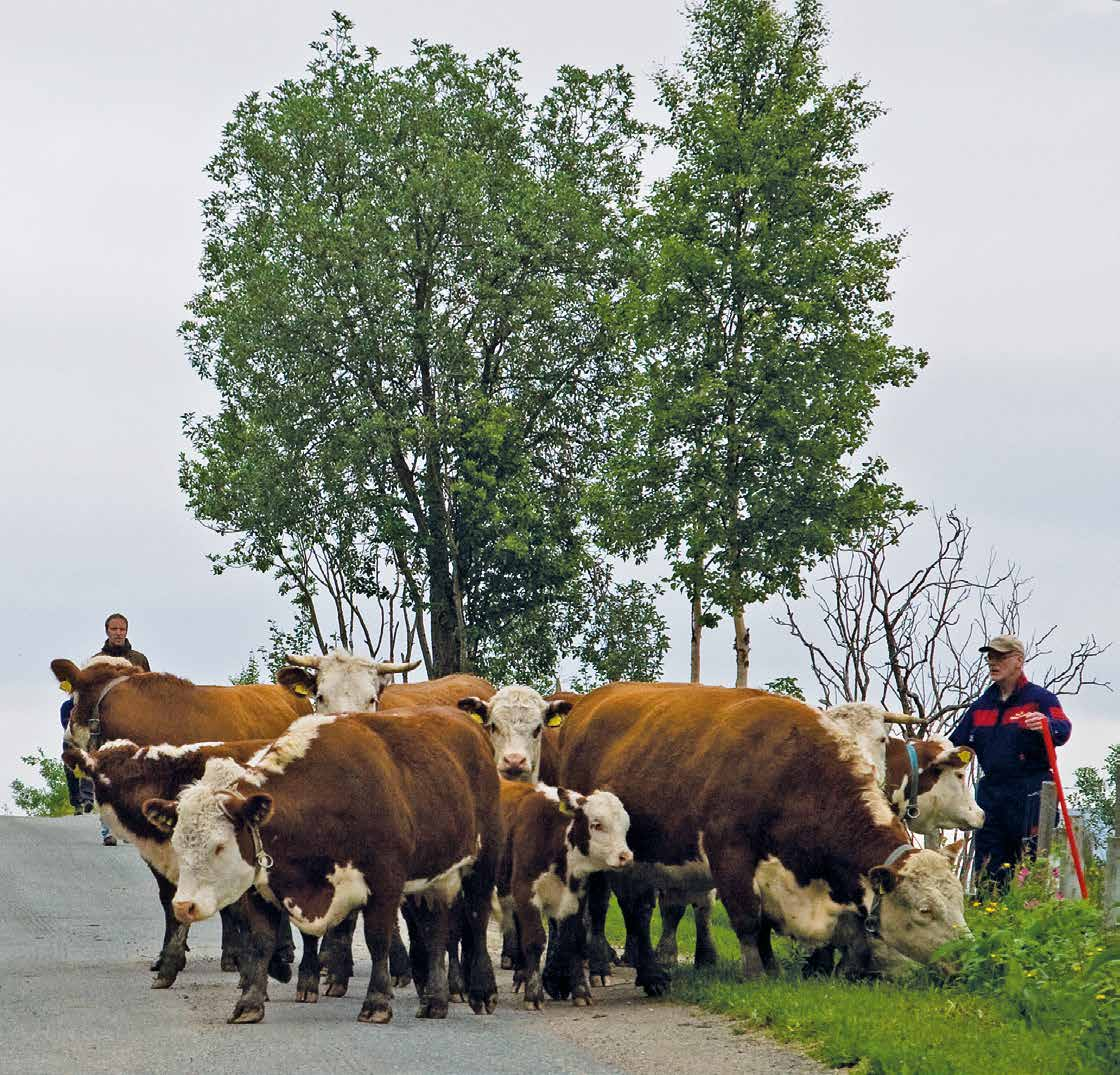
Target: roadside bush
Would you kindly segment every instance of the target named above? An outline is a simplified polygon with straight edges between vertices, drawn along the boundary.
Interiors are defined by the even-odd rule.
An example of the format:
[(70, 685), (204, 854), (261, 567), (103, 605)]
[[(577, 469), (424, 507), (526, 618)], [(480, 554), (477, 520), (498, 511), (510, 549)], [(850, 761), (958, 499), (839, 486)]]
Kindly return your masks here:
[(71, 810), (63, 765), (59, 759), (48, 757), (40, 747), (36, 754), (20, 757), (23, 763), (36, 769), (46, 785), (41, 787), (16, 779), (10, 785), (12, 797), (16, 807), (26, 815), (42, 817), (55, 817), (70, 814)]
[(946, 961), (942, 981), (962, 986), (971, 993), (1001, 997), (1011, 1002), (1029, 1025), (1067, 1034), (1091, 1058), (1111, 1068), (1120, 1056), (1120, 932), (1105, 929), (1103, 912), (1095, 899), (1066, 901), (1051, 893), (1050, 866), (1042, 863), (1019, 869), (1008, 892), (1001, 898), (975, 898), (965, 913), (974, 937), (953, 942), (941, 951)]

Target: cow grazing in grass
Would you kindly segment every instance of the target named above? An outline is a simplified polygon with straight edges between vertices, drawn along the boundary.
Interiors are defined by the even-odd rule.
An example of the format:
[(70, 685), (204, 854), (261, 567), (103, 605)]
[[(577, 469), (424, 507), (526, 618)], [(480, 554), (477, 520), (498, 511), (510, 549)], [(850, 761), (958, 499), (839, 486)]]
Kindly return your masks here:
[[(890, 811), (872, 769), (859, 750), (816, 711), (791, 698), (733, 689), (670, 684), (612, 684), (593, 692), (576, 705), (562, 732), (561, 782), (565, 786), (610, 787), (625, 804), (631, 819), (629, 842), (636, 859), (634, 870), (657, 884), (667, 877), (678, 887), (717, 888), (739, 939), (744, 973), (749, 977), (775, 969), (769, 935), (772, 927), (812, 943), (838, 942), (865, 948), (868, 924), (907, 956), (922, 961), (964, 926), (962, 888), (945, 856), (910, 846), (908, 833)], [(655, 995), (669, 985), (669, 972), (658, 964), (646, 933), (638, 936), (637, 983)], [(629, 930), (634, 911), (623, 905)]]
[[(541, 913), (564, 929), (568, 919), (578, 914), (587, 877), (595, 872), (628, 866), (633, 857), (625, 839), (630, 820), (620, 800), (610, 792), (597, 791), (585, 796), (567, 789), (502, 781), (501, 790), (503, 841), (497, 880), (497, 894), (513, 902), (519, 948), (515, 986), (524, 984), (524, 1005), (527, 1010), (540, 1010), (544, 995), (540, 966), (546, 938), (541, 919)], [(575, 1005), (589, 1004), (592, 999), (578, 934), (567, 950), (571, 959), (551, 985), (553, 994), (570, 995)]]
[(359, 1021), (386, 1023), (392, 1014), (388, 957), (390, 940), (402, 900), (410, 935), (412, 964), (422, 1017), (443, 1018), (447, 1011), (446, 948), (448, 907), (462, 891), (466, 928), (463, 939), (469, 1004), (476, 1013), (493, 1012), (497, 990), (484, 939), (500, 841), (498, 780), (486, 738), (456, 711), (436, 707), (405, 713), (304, 717), (245, 766), (228, 759), (210, 759), (203, 780), (182, 792), (177, 801), (153, 798), (144, 805), (147, 818), (170, 832), (181, 870), (172, 909), (182, 923), (205, 919), (249, 892), (246, 908), (251, 935), (245, 988), (229, 1021), (254, 1023), (263, 1019), (267, 967), (283, 912), (304, 932), (320, 935), (358, 908), (363, 911), (365, 937), (374, 966)]
[[(194, 743), (273, 738), (283, 732), (294, 718), (310, 712), (310, 702), (274, 685), (199, 686), (173, 675), (146, 672), (122, 660), (107, 658), (96, 660), (81, 668), (61, 657), (51, 662), (51, 671), (74, 703), (66, 735), (73, 745), (90, 751), (111, 740), (127, 740), (140, 746), (181, 746)], [(156, 881), (165, 923), (164, 945), (150, 968), (156, 973), (157, 986), (170, 983), (181, 968), (186, 935), (181, 946), (174, 940), (177, 932), (170, 906), (170, 891), (167, 876), (149, 862)], [(223, 936), (227, 968), (233, 963), (231, 937)], [(291, 961), (290, 941), (284, 948), (283, 957)], [(112, 817), (105, 821), (112, 827)]]

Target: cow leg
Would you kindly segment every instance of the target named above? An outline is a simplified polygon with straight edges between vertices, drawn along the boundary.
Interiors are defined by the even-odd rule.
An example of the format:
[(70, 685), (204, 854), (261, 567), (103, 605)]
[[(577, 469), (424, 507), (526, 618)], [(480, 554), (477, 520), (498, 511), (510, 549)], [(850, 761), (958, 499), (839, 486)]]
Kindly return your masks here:
[(754, 891), (755, 856), (742, 846), (724, 846), (717, 849), (709, 846), (708, 852), (712, 862), (714, 879), (739, 942), (744, 976), (748, 979), (760, 977), (764, 972), (776, 970), (770, 941), (771, 927), (762, 917), (760, 901)]
[(870, 941), (862, 920), (854, 913), (847, 911), (840, 915), (834, 934), (834, 942), (841, 947), (841, 958), (837, 971), (846, 978), (856, 980), (872, 977), (872, 951)]
[(320, 948), (320, 959), (326, 984), (325, 995), (329, 997), (341, 997), (345, 995), (354, 970), (352, 953), (353, 937), (359, 911), (355, 910), (324, 935)]
[(460, 960), (460, 946), (464, 931), (462, 899), (457, 897), (448, 909), (447, 976), (450, 1002), (461, 1003), (465, 1002), (466, 989), (463, 972), (463, 964)]
[(830, 943), (814, 949), (807, 958), (802, 968), (802, 975), (807, 978), (816, 976), (829, 977), (834, 973), (835, 967), (836, 947)]
[(589, 1006), (592, 1002), (590, 985), (587, 972), (587, 938), (581, 900), (581, 908), (559, 923), (561, 949), (567, 954), (569, 970), (568, 974), (572, 1004), (576, 1006)]
[(381, 1024), (388, 1023), (392, 1017), (392, 986), (389, 970), (389, 952), (397, 914), (397, 900), (383, 898), (378, 902), (368, 901), (363, 912), (364, 932), (372, 963), (371, 975), (367, 993), (358, 1017), (359, 1022)]
[(264, 1019), (264, 1004), (267, 998), (267, 984), (269, 964), (273, 957), (284, 913), (266, 901), (251, 889), (243, 901), (248, 933), (241, 960), (241, 973), (245, 988), (228, 1021), (232, 1023), (257, 1023)]
[(711, 889), (705, 894), (692, 901), (694, 915), (696, 939), (694, 959), (695, 966), (715, 966), (718, 962), (718, 956), (711, 930), (711, 918), (713, 906), (713, 895)]
[(401, 937), (399, 919), (394, 920), (393, 930), (390, 945), (389, 959), (390, 973), (394, 987), (404, 988), (410, 984), (412, 979), (411, 969), (408, 952)]
[(565, 1000), (571, 995), (570, 963), (562, 944), (563, 938), (554, 919), (549, 918), (548, 925), (547, 951), (542, 979), (543, 988), (553, 1000)]
[(604, 872), (591, 874), (587, 881), (588, 953), (590, 980), (592, 985), (610, 986), (611, 982), (611, 967), (619, 962), (617, 954), (607, 941), (605, 934), (605, 924), (610, 900), (610, 885), (608, 875)]
[(629, 883), (624, 891), (615, 890), (627, 929), (628, 944), (633, 937), (635, 965), (637, 973), (634, 984), (644, 989), (648, 996), (660, 996), (668, 992), (671, 982), (671, 976), (668, 970), (659, 964), (652, 946), (649, 932), (651, 912), (656, 893), (654, 887)]
[(319, 938), (310, 934), (301, 933), (302, 943), (302, 957), (299, 965), (295, 1001), (301, 1003), (317, 1003), (319, 995), (320, 972), (319, 947)]
[(527, 892), (515, 902), (515, 921), (521, 944), (519, 959), (522, 964), (521, 974), (524, 984), (523, 1006), (526, 1011), (540, 1011), (544, 998), (544, 990), (540, 965), (546, 942), (546, 936), (540, 913), (529, 901)]
[[(284, 918), (279, 931), (275, 958), (283, 963), (292, 964), (295, 960), (294, 940), (290, 920)], [(281, 981), (286, 981), (290, 979), (290, 974), (285, 978), (277, 978)]]
[(420, 971), (415, 957), (417, 953), (413, 950), (413, 972), (417, 982), (420, 1003), (416, 1014), (418, 1018), (446, 1018), (449, 1003), (446, 958), (448, 946), (448, 907), (437, 899), (429, 903), (422, 898), (410, 897), (406, 903), (412, 913), (407, 917), (411, 938), (414, 924), (418, 934), (422, 937), (427, 961), (422, 988), (420, 984)]
[(500, 967), (504, 970), (514, 969), (520, 956), (520, 951), (515, 916), (514, 902), (511, 896), (500, 897), (502, 945), (500, 960)]
[(244, 943), (244, 920), (239, 908), (239, 901), (220, 910), (221, 926), (221, 958), (220, 967), (223, 972), (236, 972), (239, 968), (239, 955)]
[(486, 938), (494, 886), (494, 872), (492, 860), (480, 858), (469, 873), (462, 879), (462, 887), (459, 900), (462, 935), (463, 967), (466, 977), (468, 1003), (475, 1014), (492, 1014), (497, 1006), (498, 992), (492, 963), (487, 947)]
[(413, 911), (412, 900), (406, 900), (401, 907), (406, 923), (409, 937), (409, 956), (413, 979), (418, 998), (422, 999), (428, 978), (429, 960), (425, 939), (422, 933), (420, 924)]
[(664, 966), (671, 967), (678, 962), (678, 946), (677, 933), (680, 922), (687, 908), (688, 904), (680, 894), (661, 891), (659, 900), (661, 923), (661, 933), (656, 951), (657, 960)]
[(151, 871), (156, 880), (165, 919), (164, 941), (159, 954), (150, 968), (156, 972), (151, 987), (152, 989), (165, 989), (170, 987), (186, 963), (187, 940), (189, 925), (178, 923), (172, 911), (171, 904), (176, 886), (155, 870)]

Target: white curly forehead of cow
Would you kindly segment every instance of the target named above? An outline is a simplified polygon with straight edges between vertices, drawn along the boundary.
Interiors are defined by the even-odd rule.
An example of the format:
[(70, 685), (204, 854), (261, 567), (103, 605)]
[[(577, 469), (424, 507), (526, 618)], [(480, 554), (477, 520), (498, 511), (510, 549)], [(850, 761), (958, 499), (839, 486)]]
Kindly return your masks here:
[(599, 823), (606, 829), (623, 833), (628, 831), (630, 822), (628, 813), (619, 797), (610, 791), (596, 790), (585, 798), (580, 807), (591, 823)]
[(369, 658), (336, 650), (322, 656), (316, 672), (316, 690), (319, 712), (360, 712), (374, 710), (381, 692), (392, 680), (392, 674), (379, 672), (375, 661)]
[(905, 883), (898, 886), (898, 892), (905, 902), (913, 904), (934, 895), (947, 899), (961, 898), (964, 891), (949, 859), (936, 850), (920, 849), (913, 854), (906, 856), (899, 869), (900, 877)]
[(510, 685), (502, 688), (493, 695), (489, 702), (489, 716), (491, 722), (501, 728), (525, 732), (543, 723), (548, 704), (538, 692), (530, 687), (519, 685)]

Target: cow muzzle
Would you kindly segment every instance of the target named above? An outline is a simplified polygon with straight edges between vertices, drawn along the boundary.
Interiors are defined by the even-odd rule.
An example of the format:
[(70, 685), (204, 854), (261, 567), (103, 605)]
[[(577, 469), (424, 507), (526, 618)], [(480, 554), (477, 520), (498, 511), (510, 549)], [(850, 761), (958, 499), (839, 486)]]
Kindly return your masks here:
[(183, 924), (190, 924), (210, 916), (200, 906), (197, 901), (184, 899), (180, 900), (172, 900), (172, 910), (177, 921)]
[(634, 856), (632, 852), (628, 849), (618, 853), (616, 860), (611, 864), (615, 868), (622, 868), (632, 864)]

